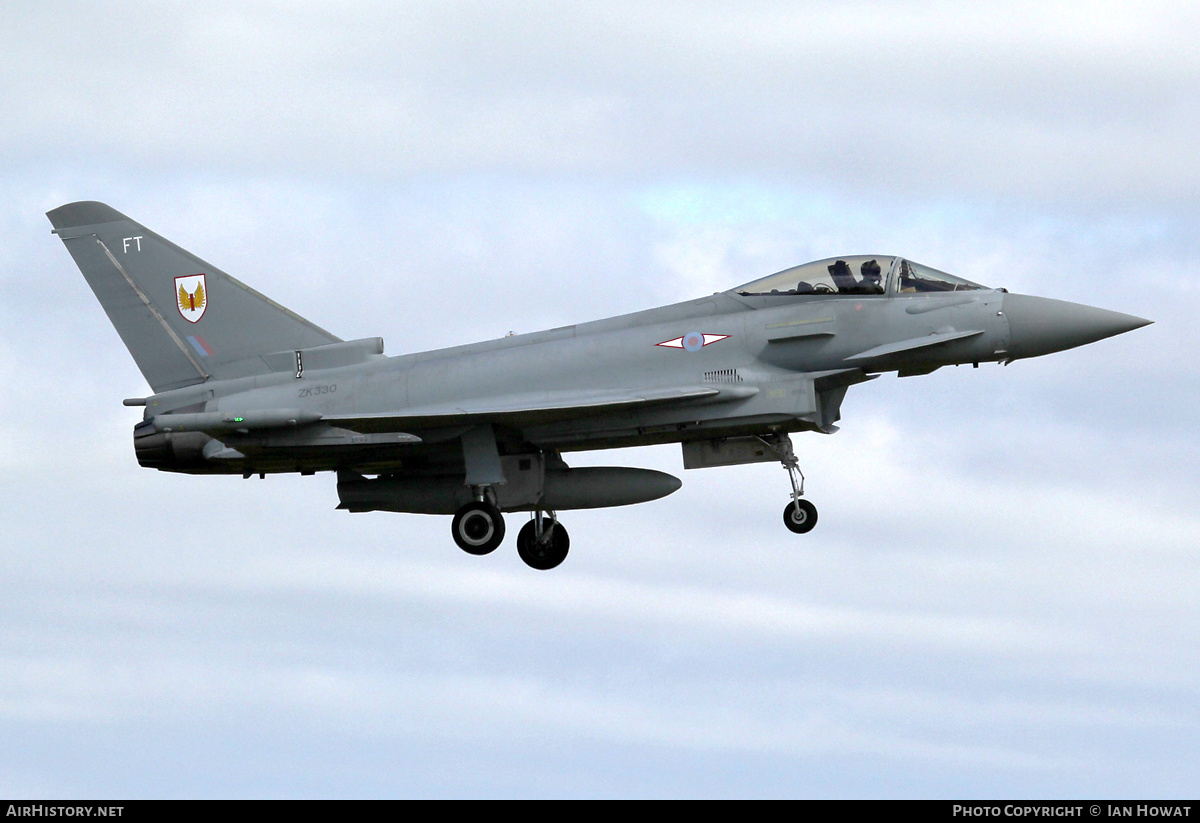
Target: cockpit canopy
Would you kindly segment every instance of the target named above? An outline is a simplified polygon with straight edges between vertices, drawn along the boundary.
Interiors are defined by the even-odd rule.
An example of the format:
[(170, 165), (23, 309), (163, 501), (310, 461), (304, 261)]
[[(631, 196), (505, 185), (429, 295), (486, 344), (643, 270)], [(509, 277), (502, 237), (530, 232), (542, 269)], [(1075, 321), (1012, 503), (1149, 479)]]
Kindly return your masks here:
[(777, 295), (873, 295), (976, 290), (989, 288), (938, 270), (897, 257), (873, 255), (860, 255), (825, 259), (790, 268), (746, 284), (733, 290), (736, 294), (744, 296)]

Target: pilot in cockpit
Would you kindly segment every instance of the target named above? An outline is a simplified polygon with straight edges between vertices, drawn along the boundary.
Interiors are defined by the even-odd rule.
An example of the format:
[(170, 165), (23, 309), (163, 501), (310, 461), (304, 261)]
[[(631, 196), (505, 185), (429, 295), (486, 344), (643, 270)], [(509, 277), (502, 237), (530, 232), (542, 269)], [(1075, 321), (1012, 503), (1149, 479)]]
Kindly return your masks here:
[(862, 292), (868, 294), (883, 294), (885, 290), (882, 281), (882, 272), (881, 267), (877, 261), (873, 259), (861, 264), (860, 271), (862, 275), (861, 288)]

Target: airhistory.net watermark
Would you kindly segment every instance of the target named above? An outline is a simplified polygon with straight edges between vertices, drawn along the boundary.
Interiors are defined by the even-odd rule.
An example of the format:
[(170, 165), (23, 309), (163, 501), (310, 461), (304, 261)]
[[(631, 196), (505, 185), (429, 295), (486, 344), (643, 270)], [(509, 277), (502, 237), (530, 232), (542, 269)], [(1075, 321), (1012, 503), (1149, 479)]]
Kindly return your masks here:
[(9, 804), (6, 810), (5, 817), (122, 817), (125, 806), (77, 805)]

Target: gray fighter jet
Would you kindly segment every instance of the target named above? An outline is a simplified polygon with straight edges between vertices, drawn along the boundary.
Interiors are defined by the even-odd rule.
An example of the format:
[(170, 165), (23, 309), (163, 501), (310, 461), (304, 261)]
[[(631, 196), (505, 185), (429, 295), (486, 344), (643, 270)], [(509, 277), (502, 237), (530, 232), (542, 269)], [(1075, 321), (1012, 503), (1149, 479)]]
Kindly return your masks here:
[(516, 540), (520, 557), (536, 570), (556, 567), (568, 553), (569, 537), (556, 511), (635, 504), (663, 497), (682, 485), (675, 476), (638, 468), (568, 468), (562, 452), (679, 442), (685, 469), (778, 461), (787, 469), (793, 489), (782, 518), (790, 531), (805, 534), (817, 521), (788, 435), (802, 431), (834, 433), (847, 388), (887, 372), (921, 376), (946, 365), (1016, 360), (1072, 348), (1147, 325), (1148, 320), (1088, 306), (992, 289), (900, 257), (852, 254), (797, 266), (712, 296), (622, 316), (448, 349), (387, 358), (381, 337), (343, 341), (102, 203), (76, 201), (47, 214), (154, 392), (124, 403), (146, 409), (132, 436), (141, 466), (194, 474), (336, 473), (340, 508), (453, 515), (452, 537), (464, 551), (482, 556), (498, 548), (506, 532), (502, 511), (531, 513)]

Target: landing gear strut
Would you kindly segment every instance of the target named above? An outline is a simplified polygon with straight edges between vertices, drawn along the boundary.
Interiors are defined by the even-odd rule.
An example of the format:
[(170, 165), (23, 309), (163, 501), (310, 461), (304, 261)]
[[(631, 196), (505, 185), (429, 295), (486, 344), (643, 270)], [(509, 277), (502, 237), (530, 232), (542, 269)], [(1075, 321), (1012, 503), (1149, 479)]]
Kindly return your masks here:
[(457, 545), (466, 552), (475, 555), (485, 555), (495, 550), (503, 540), (505, 533), (505, 525), (500, 509), (486, 501), (477, 501), (462, 506), (455, 515), (452, 524), (452, 535)]
[(812, 530), (817, 521), (817, 510), (814, 504), (803, 498), (804, 490), (804, 478), (793, 450), (790, 437), (786, 434), (758, 438), (778, 455), (783, 466), (788, 472), (792, 487), (792, 502), (785, 507), (783, 514), (784, 525), (794, 533), (803, 534)]
[(566, 530), (557, 520), (553, 512), (543, 512), (539, 510), (534, 513), (534, 517), (520, 530), (517, 539), (518, 554), (527, 565), (538, 570), (550, 570), (561, 564), (566, 557), (569, 549), (569, 536)]

